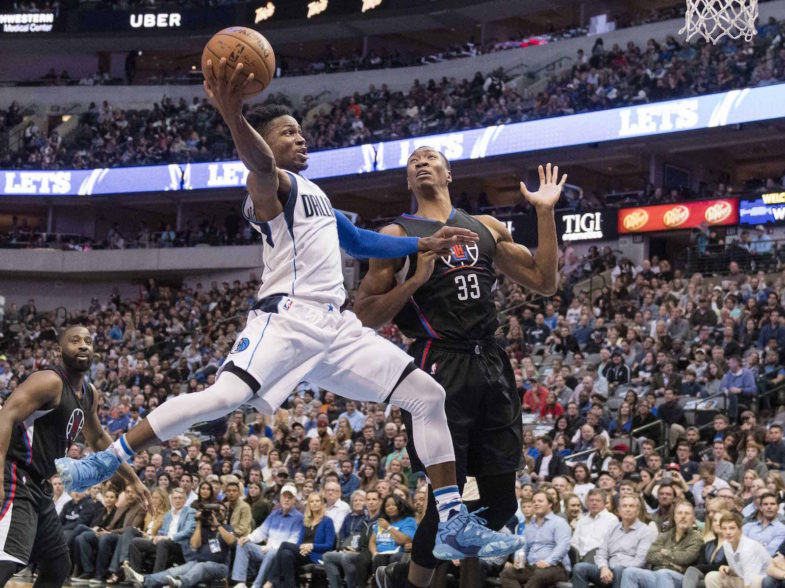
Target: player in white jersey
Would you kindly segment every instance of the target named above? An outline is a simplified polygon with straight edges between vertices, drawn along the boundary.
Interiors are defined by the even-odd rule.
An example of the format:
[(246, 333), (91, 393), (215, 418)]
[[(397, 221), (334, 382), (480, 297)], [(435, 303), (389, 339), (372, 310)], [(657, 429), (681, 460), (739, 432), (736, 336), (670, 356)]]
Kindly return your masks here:
[(339, 310), (345, 299), (339, 247), (356, 256), (398, 258), (421, 250), (448, 251), (457, 242), (476, 241), (478, 235), (466, 229), (446, 228), (430, 238), (400, 238), (356, 229), (341, 212), (335, 211), (326, 195), (313, 183), (298, 174), (307, 167), (307, 146), (298, 123), (283, 107), (267, 106), (258, 110), (254, 127), (242, 115), (243, 77), (239, 64), (230, 80), (225, 76), (226, 64), (223, 58), (218, 68), (218, 77), (205, 81), (205, 89), (231, 131), (239, 155), (250, 172), (247, 179), (248, 194), (242, 208), (247, 220), (263, 235), (264, 259), (263, 283), (245, 327), (219, 371), (215, 383), (202, 392), (178, 396), (164, 402), (108, 449), (79, 460), (63, 458), (56, 462), (67, 490), (85, 489), (111, 476), (119, 466), (143, 447), (168, 440), (198, 422), (219, 418), (246, 403), (270, 415), (290, 396), (298, 383), (305, 380), (353, 400), (392, 403), (412, 414), (412, 437), (433, 487), (440, 519), (434, 554), (437, 558), (494, 557), (511, 553), (521, 546), (519, 537), (492, 532), (465, 510), (457, 487), (453, 447), (444, 410), (445, 390), (425, 373), (415, 367), (410, 356), (363, 325), (352, 312)]

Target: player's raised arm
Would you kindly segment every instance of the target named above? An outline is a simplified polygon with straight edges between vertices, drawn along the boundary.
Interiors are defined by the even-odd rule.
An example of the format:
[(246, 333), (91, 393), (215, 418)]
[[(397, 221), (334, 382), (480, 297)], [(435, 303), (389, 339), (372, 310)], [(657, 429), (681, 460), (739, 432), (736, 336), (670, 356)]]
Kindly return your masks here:
[(521, 193), (535, 208), (538, 221), (538, 243), (536, 256), (532, 255), (527, 247), (515, 243), (505, 225), (493, 217), (485, 215), (476, 217), (493, 232), (497, 242), (496, 254), (494, 260), (498, 268), (507, 276), (516, 282), (543, 295), (549, 296), (555, 294), (558, 284), (558, 244), (554, 214), (554, 209), (567, 178), (566, 174), (558, 181), (558, 166), (552, 167), (549, 162), (546, 167), (539, 165), (540, 186), (537, 192), (529, 192), (524, 183), (520, 184)]
[(242, 113), (243, 99), (243, 89), (253, 81), (255, 74), (242, 75), (243, 63), (238, 63), (230, 78), (226, 73), (226, 59), (222, 58), (216, 65), (209, 61), (204, 87), (209, 99), (221, 115), (230, 131), (239, 156), (251, 173), (248, 180), (249, 192), (257, 210), (264, 207), (264, 199), (276, 200), (278, 191), (288, 192), (290, 188), (288, 176), (277, 168), (275, 158), (270, 147), (261, 135), (251, 126)]
[(62, 392), (62, 382), (59, 376), (53, 371), (34, 372), (21, 384), (14, 391), (10, 396), (0, 412), (0, 504), (4, 504), (4, 494), (3, 483), (5, 462), (12, 436), (12, 432), (17, 423), (23, 422), (36, 411), (52, 406), (56, 406)]

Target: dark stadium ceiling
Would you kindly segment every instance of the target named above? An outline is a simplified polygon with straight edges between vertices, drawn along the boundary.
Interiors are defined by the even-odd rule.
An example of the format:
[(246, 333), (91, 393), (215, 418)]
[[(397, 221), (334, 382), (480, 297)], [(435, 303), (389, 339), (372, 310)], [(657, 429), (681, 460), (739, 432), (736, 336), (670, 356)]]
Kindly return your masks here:
[[(273, 44), (291, 44), (294, 38), (300, 43), (324, 42), (368, 36), (407, 35), (415, 37), (420, 33), (439, 31), (447, 35), (449, 42), (460, 42), (472, 35), (480, 39), (483, 24), (505, 21), (509, 29), (527, 35), (587, 24), (591, 16), (604, 13), (629, 20), (634, 15), (645, 18), (658, 8), (682, 4), (684, 0), (605, 0), (588, 2), (579, 0), (493, 0), (482, 2), (463, 0), (421, 2), (417, 8), (396, 9), (394, 0), (386, 0), (389, 7), (374, 13), (322, 17), (306, 20), (256, 25)], [(143, 33), (97, 32), (78, 34), (52, 34), (45, 37), (21, 37), (0, 36), (0, 49), (4, 52), (24, 51), (33, 53), (74, 52), (76, 41), (80, 53), (104, 51), (169, 50), (199, 51), (213, 30), (172, 31), (163, 29), (158, 32), (147, 31)]]

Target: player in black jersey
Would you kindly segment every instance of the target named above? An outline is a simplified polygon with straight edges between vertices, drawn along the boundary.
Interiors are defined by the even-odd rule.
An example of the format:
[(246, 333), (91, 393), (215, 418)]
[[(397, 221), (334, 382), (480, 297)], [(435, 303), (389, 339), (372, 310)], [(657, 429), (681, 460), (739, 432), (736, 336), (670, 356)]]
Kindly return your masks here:
[[(15, 572), (32, 562), (38, 562), (38, 575), (34, 587), (61, 587), (70, 572), (71, 564), (61, 525), (52, 498), (52, 488), (49, 480), (56, 472), (54, 460), (64, 455), (82, 431), (89, 446), (95, 450), (106, 449), (113, 440), (101, 427), (97, 411), (102, 402), (98, 390), (83, 380), (93, 361), (92, 335), (85, 327), (76, 325), (62, 330), (58, 340), (62, 362), (31, 374), (8, 398), (0, 415), (0, 506), (0, 586), (4, 586)], [(150, 494), (127, 464), (120, 473), (132, 490), (147, 500)]]
[[(377, 328), (392, 320), (405, 335), (416, 340), (409, 349), (419, 367), (431, 375), (446, 389), (447, 398), (445, 407), (455, 450), (459, 484), (464, 484), (467, 474), (476, 477), (482, 506), (489, 507), (483, 514), (490, 528), (499, 529), (514, 515), (517, 507), (514, 489), (515, 472), (523, 466), (521, 404), (509, 358), (493, 337), (499, 323), (492, 295), (497, 270), (516, 283), (547, 296), (556, 292), (558, 245), (553, 211), (567, 177), (558, 180), (558, 167), (539, 167), (540, 189), (532, 194), (521, 181), (520, 191), (535, 208), (538, 216), (538, 246), (536, 258), (526, 247), (515, 243), (505, 225), (489, 215), (473, 216), (452, 206), (449, 191), (451, 177), (450, 164), (440, 152), (426, 146), (414, 150), (407, 163), (407, 183), (418, 201), (418, 215), (402, 215), (380, 232), (398, 236), (428, 236), (444, 226), (469, 228), (480, 236), (478, 243), (453, 247), (450, 257), (427, 253), (400, 260), (371, 260), (369, 272), (362, 281), (356, 299), (355, 312), (366, 326)], [(437, 561), (431, 555), (437, 520), (431, 491), (427, 511), (414, 536), (407, 586), (428, 587)], [(462, 586), (477, 586), (477, 562), (462, 561)], [(420, 465), (413, 447), (408, 448), (414, 470)]]

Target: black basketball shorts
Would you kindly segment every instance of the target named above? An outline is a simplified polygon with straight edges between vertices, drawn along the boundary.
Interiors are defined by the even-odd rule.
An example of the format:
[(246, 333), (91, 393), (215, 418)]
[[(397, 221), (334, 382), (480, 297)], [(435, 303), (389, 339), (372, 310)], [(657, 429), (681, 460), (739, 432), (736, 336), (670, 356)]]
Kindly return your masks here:
[[(458, 481), (462, 486), (467, 475), (474, 477), (512, 472), (523, 468), (521, 405), (522, 399), (516, 388), (514, 373), (506, 353), (495, 341), (480, 343), (448, 343), (437, 340), (417, 340), (410, 349), (416, 365), (435, 379), (446, 391), (445, 409), (455, 452)], [(423, 471), (424, 467), (417, 455), (410, 435), (407, 448), (414, 471)], [(412, 431), (411, 416), (404, 411), (404, 420), (408, 431)]]
[(5, 463), (4, 474), (4, 496), (0, 513), (0, 561), (9, 561), (24, 565), (33, 562), (41, 562), (41, 566), (54, 558), (66, 556), (68, 552), (64, 539), (63, 530), (52, 497), (44, 492), (30, 477), (26, 472), (13, 461)]

